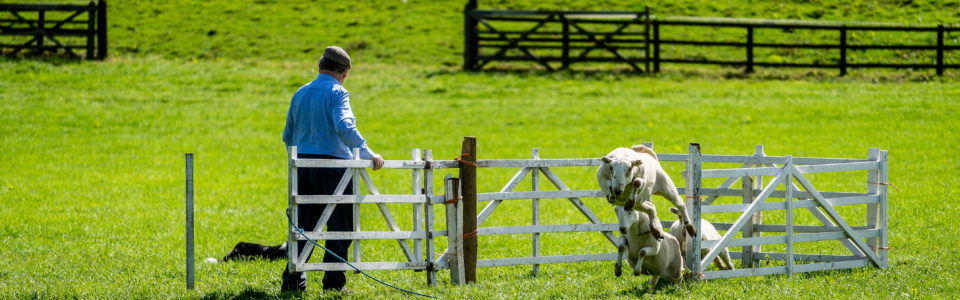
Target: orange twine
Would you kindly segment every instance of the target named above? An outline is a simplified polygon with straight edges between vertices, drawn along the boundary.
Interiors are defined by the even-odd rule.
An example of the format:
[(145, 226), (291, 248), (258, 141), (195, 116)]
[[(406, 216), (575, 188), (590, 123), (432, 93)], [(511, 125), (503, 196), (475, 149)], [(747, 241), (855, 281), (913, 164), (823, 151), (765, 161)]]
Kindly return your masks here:
[(886, 183), (881, 183), (869, 182), (867, 182), (871, 184), (884, 185), (888, 185), (893, 186), (898, 192), (902, 192), (901, 191), (898, 187), (891, 183), (885, 182)]
[(454, 160), (470, 165), (471, 165), (476, 168), (478, 168), (478, 165), (472, 162), (460, 159), (464, 156), (469, 156), (469, 153), (464, 153), (459, 156), (455, 157)]

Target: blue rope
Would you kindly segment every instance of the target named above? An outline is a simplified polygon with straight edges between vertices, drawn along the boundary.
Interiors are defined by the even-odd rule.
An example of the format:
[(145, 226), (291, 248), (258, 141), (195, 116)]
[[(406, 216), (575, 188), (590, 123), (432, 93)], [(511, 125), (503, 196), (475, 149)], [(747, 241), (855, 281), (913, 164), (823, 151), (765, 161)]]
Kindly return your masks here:
[(394, 286), (372, 276), (364, 272), (348, 262), (343, 258), (326, 248), (307, 236), (302, 228), (296, 227), (292, 221), (292, 217), (290, 214), (290, 209), (288, 208), (286, 212), (289, 224), (295, 228), (302, 236), (315, 245), (323, 249), (327, 252), (354, 269), (369, 278), (389, 287), (408, 293), (424, 297), (436, 299), (443, 299), (438, 297), (437, 297), (419, 293)]

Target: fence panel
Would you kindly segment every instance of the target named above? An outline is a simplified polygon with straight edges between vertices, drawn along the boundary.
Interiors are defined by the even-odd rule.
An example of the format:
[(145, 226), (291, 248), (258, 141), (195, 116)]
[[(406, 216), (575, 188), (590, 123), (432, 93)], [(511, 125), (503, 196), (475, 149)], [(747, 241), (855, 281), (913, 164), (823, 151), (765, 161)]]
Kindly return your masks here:
[(7, 55), (16, 55), (23, 50), (30, 50), (37, 55), (48, 51), (56, 53), (62, 51), (71, 57), (81, 57), (74, 50), (84, 50), (86, 59), (105, 59), (107, 55), (107, 5), (105, 0), (101, 0), (86, 5), (54, 4), (0, 4), (0, 51)]
[[(615, 260), (619, 237), (613, 233), (620, 225), (616, 222), (603, 222), (582, 199), (604, 197), (599, 190), (571, 190), (554, 170), (558, 168), (600, 166), (600, 159), (540, 159), (537, 148), (529, 160), (475, 160), (478, 169), (520, 168), (498, 192), (477, 192), (476, 200), (488, 203), (475, 217), (475, 225), (466, 226), (460, 179), (447, 176), (443, 195), (435, 195), (433, 189), (433, 170), (462, 168), (465, 160), (433, 161), (431, 151), (425, 150), (422, 161), (415, 149), (412, 161), (386, 161), (385, 168), (413, 170), (411, 195), (381, 195), (364, 169), (373, 167), (371, 161), (354, 160), (297, 159), (295, 148), (290, 148), (290, 207), (295, 221), (298, 204), (326, 203), (328, 207), (318, 223), (305, 234), (309, 239), (354, 239), (354, 266), (361, 269), (427, 270), (427, 283), (435, 284), (437, 270), (450, 269), (452, 283), (461, 284), (469, 282), (470, 265), (466, 263), (464, 241), (468, 237), (523, 234), (531, 237), (532, 252), (527, 256), (481, 259), (471, 268), (525, 265), (531, 265), (536, 275), (542, 264)], [(887, 152), (872, 148), (867, 159), (828, 158), (809, 158), (786, 156), (766, 156), (759, 145), (754, 155), (744, 156), (720, 155), (702, 155), (699, 146), (692, 143), (687, 154), (657, 154), (662, 164), (683, 163), (686, 186), (677, 189), (687, 197), (692, 220), (700, 233), (699, 220), (706, 214), (736, 214), (733, 223), (712, 222), (717, 231), (726, 231), (719, 240), (701, 241), (695, 237), (687, 250), (687, 269), (694, 275), (691, 280), (830, 270), (868, 266), (886, 268), (888, 260)], [(376, 204), (391, 231), (321, 232), (335, 205), (356, 205)], [(598, 245), (599, 253), (582, 253), (542, 256), (542, 233), (571, 233), (575, 232), (597, 232), (610, 242), (610, 247)], [(297, 167), (335, 167), (349, 169), (334, 195), (297, 195)], [(504, 201), (518, 201), (531, 199), (531, 225), (481, 227)], [(586, 218), (584, 223), (541, 225), (542, 199), (566, 199)], [(866, 192), (821, 192), (814, 183), (813, 176), (839, 176), (840, 172), (865, 172)], [(397, 240), (405, 261), (393, 262), (366, 262), (360, 260), (360, 240)], [(290, 249), (291, 266), (298, 271), (333, 270), (353, 270), (346, 263), (308, 263), (302, 259), (308, 253), (309, 249), (299, 253)], [(731, 258), (741, 260), (741, 270), (705, 271), (724, 247), (741, 247), (740, 251), (730, 252)], [(385, 203), (410, 204), (414, 215), (412, 230), (406, 231), (398, 227)], [(826, 242), (844, 246), (843, 254), (808, 254), (795, 252), (795, 244)], [(435, 230), (432, 204), (444, 204), (446, 209), (447, 230)], [(359, 189), (361, 179), (367, 187), (368, 195), (342, 195), (349, 179), (355, 179), (354, 189)], [(448, 238), (448, 248), (434, 261), (435, 237)], [(864, 224), (854, 224), (859, 218), (850, 216), (848, 207), (867, 207)], [(290, 244), (303, 239), (293, 224), (290, 229)], [(526, 178), (531, 178), (531, 191), (514, 191)], [(764, 245), (783, 245), (784, 252), (764, 251)], [(782, 266), (758, 267), (760, 261), (780, 261)], [(704, 165), (738, 164), (735, 168), (706, 168)], [(545, 177), (556, 190), (544, 190), (540, 183)], [(704, 182), (723, 181), (717, 188), (704, 187)], [(775, 212), (783, 212), (782, 224), (778, 222)], [(662, 221), (664, 227), (670, 227), (673, 221)], [(804, 224), (799, 218), (820, 224)], [(805, 209), (811, 214), (800, 214)]]
[[(477, 10), (475, 1), (470, 1), (464, 10), (465, 26), (464, 70), (479, 71), (492, 62), (532, 62), (549, 71), (568, 69), (572, 63), (625, 63), (638, 72), (659, 72), (662, 63), (729, 66), (742, 67), (745, 73), (753, 73), (757, 67), (837, 69), (842, 77), (849, 68), (933, 69), (940, 76), (948, 69), (960, 69), (960, 44), (946, 44), (952, 33), (960, 32), (958, 26), (907, 26), (894, 24), (817, 22), (781, 20), (664, 17), (654, 19), (648, 6), (643, 12), (598, 11), (537, 11)], [(883, 33), (897, 35), (880, 42), (860, 38)], [(820, 54), (809, 56), (792, 54), (797, 50), (816, 51)], [(798, 31), (808, 34), (792, 37)], [(703, 36), (717, 36), (706, 41)], [(851, 49), (860, 51), (851, 56)], [(930, 38), (917, 38), (926, 35)]]

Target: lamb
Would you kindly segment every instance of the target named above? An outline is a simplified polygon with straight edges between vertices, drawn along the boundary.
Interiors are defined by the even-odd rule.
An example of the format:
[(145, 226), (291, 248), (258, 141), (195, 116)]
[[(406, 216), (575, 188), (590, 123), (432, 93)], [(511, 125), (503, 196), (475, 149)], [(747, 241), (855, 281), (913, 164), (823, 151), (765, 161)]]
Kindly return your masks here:
[[(654, 194), (659, 195), (667, 199), (681, 212), (680, 219), (685, 223), (688, 234), (695, 235), (695, 229), (689, 221), (689, 217), (683, 200), (679, 195), (675, 185), (660, 165), (656, 153), (644, 145), (636, 145), (631, 148), (617, 148), (601, 158), (602, 163), (597, 172), (597, 179), (601, 190), (609, 203), (622, 207), (629, 212), (639, 203), (650, 202)], [(659, 238), (663, 231), (659, 218), (650, 223), (654, 235)]]
[[(688, 260), (687, 256), (686, 246), (689, 242), (690, 236), (685, 234), (684, 230), (681, 229), (680, 221), (678, 220), (673, 223), (670, 229), (670, 234), (675, 236), (679, 242), (682, 256), (684, 260)], [(701, 219), (701, 225), (700, 232), (702, 241), (715, 240), (719, 240), (721, 236), (712, 224), (705, 219)], [(724, 248), (714, 260), (713, 262), (716, 267), (721, 270), (734, 270), (735, 268), (731, 260), (729, 252), (727, 248)], [(701, 249), (701, 257), (705, 256), (709, 251), (709, 249)], [(679, 214), (679, 210), (671, 207), (670, 211), (675, 214)]]
[(659, 239), (653, 236), (649, 223), (656, 218), (656, 207), (650, 202), (642, 202), (640, 206), (640, 211), (624, 211), (624, 217), (620, 224), (629, 224), (626, 229), (622, 231), (622, 236), (626, 236), (626, 242), (619, 247), (618, 259), (615, 265), (617, 277), (621, 275), (622, 261), (622, 253), (626, 250), (629, 265), (634, 267), (634, 276), (645, 275), (651, 275), (650, 289), (654, 289), (660, 277), (672, 282), (682, 281), (683, 258), (680, 252), (680, 245), (676, 238), (666, 233)]

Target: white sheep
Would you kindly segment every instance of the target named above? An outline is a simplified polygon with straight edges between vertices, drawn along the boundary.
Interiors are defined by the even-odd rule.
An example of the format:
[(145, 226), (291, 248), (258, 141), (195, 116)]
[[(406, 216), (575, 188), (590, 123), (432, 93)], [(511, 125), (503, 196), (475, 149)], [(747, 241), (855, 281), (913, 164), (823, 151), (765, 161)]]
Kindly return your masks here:
[[(597, 179), (601, 190), (609, 203), (623, 207), (629, 212), (639, 203), (651, 201), (654, 194), (659, 195), (667, 199), (681, 212), (680, 219), (685, 223), (688, 234), (695, 235), (695, 230), (690, 222), (683, 199), (679, 195), (676, 186), (660, 165), (656, 153), (646, 146), (636, 145), (631, 148), (617, 148), (601, 158), (602, 163), (597, 172)], [(651, 221), (651, 228), (655, 230), (654, 235), (659, 237), (663, 231), (662, 226), (658, 218)]]
[(626, 237), (625, 244), (620, 246), (618, 257), (615, 267), (617, 276), (621, 275), (622, 261), (622, 253), (626, 251), (629, 265), (633, 267), (635, 276), (643, 275), (651, 275), (650, 290), (654, 290), (660, 277), (672, 282), (682, 281), (683, 258), (680, 252), (680, 245), (676, 238), (669, 234), (664, 233), (661, 239), (654, 237), (649, 223), (656, 218), (656, 209), (651, 202), (642, 202), (639, 207), (639, 211), (624, 211), (622, 224), (629, 224), (621, 235)]
[[(676, 237), (680, 244), (681, 253), (684, 260), (688, 260), (687, 256), (686, 245), (690, 244), (691, 236), (686, 234), (684, 230), (682, 230), (679, 220), (673, 223), (670, 229), (670, 234)], [(702, 241), (715, 240), (720, 240), (722, 236), (718, 232), (712, 224), (705, 219), (701, 219), (701, 223), (700, 232)], [(714, 260), (713, 262), (716, 267), (721, 270), (734, 270), (735, 268), (730, 257), (728, 249), (724, 248)], [(709, 249), (701, 249), (701, 258), (709, 253)], [(675, 214), (679, 214), (678, 210), (672, 207), (670, 211)]]

